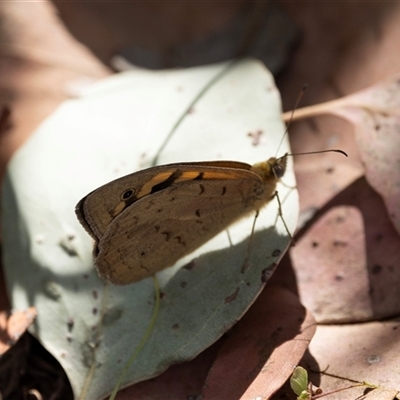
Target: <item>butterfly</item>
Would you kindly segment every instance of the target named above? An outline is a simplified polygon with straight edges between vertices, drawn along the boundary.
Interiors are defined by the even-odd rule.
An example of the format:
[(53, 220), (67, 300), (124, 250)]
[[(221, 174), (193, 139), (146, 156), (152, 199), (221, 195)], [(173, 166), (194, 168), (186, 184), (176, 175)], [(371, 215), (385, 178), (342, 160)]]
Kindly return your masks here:
[(110, 182), (93, 191), (78, 202), (75, 212), (80, 222), (95, 241), (93, 252), (94, 262), (101, 277), (115, 284), (123, 285), (139, 281), (175, 264), (179, 259), (193, 251), (239, 219), (253, 212), (257, 212), (275, 196), (277, 183), (285, 173), (288, 154), (278, 158), (272, 157), (266, 161), (251, 165), (246, 163), (230, 161), (190, 162), (161, 165), (138, 171)]

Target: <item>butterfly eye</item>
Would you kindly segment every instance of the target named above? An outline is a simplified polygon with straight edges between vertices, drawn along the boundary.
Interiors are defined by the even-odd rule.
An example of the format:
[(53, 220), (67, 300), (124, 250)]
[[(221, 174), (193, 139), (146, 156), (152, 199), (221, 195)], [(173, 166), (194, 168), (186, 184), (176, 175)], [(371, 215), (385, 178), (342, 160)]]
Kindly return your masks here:
[(281, 179), (285, 172), (285, 168), (281, 165), (279, 164), (275, 164), (273, 167), (273, 172), (276, 178)]
[(275, 159), (271, 160), (273, 161), (270, 165), (275, 178), (279, 179), (282, 178), (285, 173), (287, 164), (287, 154), (283, 155), (285, 156)]
[(135, 191), (133, 189), (129, 189), (124, 192), (123, 192), (121, 196), (121, 200), (125, 201), (129, 199), (134, 195)]

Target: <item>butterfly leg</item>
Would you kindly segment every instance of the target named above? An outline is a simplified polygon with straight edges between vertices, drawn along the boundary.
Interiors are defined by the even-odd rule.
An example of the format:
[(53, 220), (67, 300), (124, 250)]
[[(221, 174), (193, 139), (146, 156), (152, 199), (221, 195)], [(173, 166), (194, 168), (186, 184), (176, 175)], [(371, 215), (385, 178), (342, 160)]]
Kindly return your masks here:
[(252, 241), (252, 239), (254, 235), (255, 230), (256, 222), (257, 219), (259, 214), (259, 210), (257, 210), (253, 221), (251, 232), (247, 246), (246, 257), (243, 264), (241, 271), (243, 273), (247, 271), (250, 267), (249, 263), (249, 259)]
[(278, 215), (282, 221), (284, 225), (286, 231), (291, 241), (291, 246), (295, 246), (295, 242), (293, 237), (290, 232), (285, 221), (283, 217), (282, 208), (282, 207), (278, 191), (276, 191), (273, 197), (276, 197), (278, 204)]
[[(253, 222), (252, 228), (247, 247), (246, 258), (245, 258), (241, 272), (243, 273), (247, 271), (250, 267), (249, 260), (250, 251), (251, 249), (252, 239), (254, 235), (256, 223), (259, 214), (259, 210), (257, 210)], [(291, 242), (291, 246), (295, 245), (294, 239), (289, 230), (285, 221), (283, 217), (282, 206), (278, 191), (275, 191), (274, 195), (271, 197), (271, 201), (274, 197), (277, 199), (278, 205), (278, 216), (282, 221), (284, 225), (286, 231), (289, 237)]]

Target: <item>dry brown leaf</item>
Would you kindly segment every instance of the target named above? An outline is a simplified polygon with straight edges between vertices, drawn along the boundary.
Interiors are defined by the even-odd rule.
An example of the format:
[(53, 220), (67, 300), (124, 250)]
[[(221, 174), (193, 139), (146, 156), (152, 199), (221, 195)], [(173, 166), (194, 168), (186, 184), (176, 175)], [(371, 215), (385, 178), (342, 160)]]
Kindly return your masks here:
[(270, 398), (286, 381), (305, 352), (316, 328), (315, 321), (309, 312), (298, 302), (298, 298), (289, 291), (276, 287), (270, 287), (262, 293), (254, 304), (228, 335), (221, 348), (206, 380), (203, 398), (212, 400), (227, 399), (239, 399), (248, 400), (257, 398), (264, 399)]
[(0, 131), (0, 179), (2, 178), (6, 164), (14, 152), (29, 136), (34, 130), (62, 101), (75, 94), (71, 88), (100, 78), (109, 75), (107, 68), (94, 58), (90, 52), (72, 38), (60, 21), (51, 2), (43, 1), (41, 2), (1, 2), (0, 7), (0, 91), (0, 107), (7, 106), (11, 111), (11, 128), (7, 131)]
[(300, 232), (296, 246), (290, 251), (296, 268), (300, 294), (303, 302), (310, 310), (319, 322), (327, 323), (352, 322), (386, 318), (400, 314), (400, 272), (398, 268), (400, 257), (400, 248), (397, 234), (387, 215), (381, 197), (373, 191), (364, 178), (359, 178), (317, 212), (306, 232)]
[[(381, 190), (378, 185), (373, 189), (374, 179), (387, 185), (386, 178), (394, 178), (396, 168), (388, 162), (365, 176), (367, 170), (384, 164), (385, 154), (375, 161), (376, 153), (386, 154), (394, 160), (384, 141), (383, 123), (377, 135), (370, 115), (378, 115), (392, 130), (392, 144), (397, 142), (396, 130), (398, 111), (392, 106), (393, 117), (380, 114), (382, 107), (395, 105), (391, 85), (396, 95), (396, 78), (391, 83), (386, 79), (400, 72), (400, 59), (397, 54), (400, 31), (400, 3), (371, 3), (339, 2), (317, 6), (313, 3), (284, 3), (303, 32), (303, 39), (290, 66), (290, 72), (281, 78), (285, 108), (291, 109), (300, 87), (306, 82), (310, 87), (303, 100), (309, 104), (317, 104), (339, 97), (343, 98), (330, 103), (329, 112), (323, 107), (318, 110), (309, 108), (308, 116), (319, 116), (292, 123), (290, 130), (292, 149), (294, 153), (333, 148), (339, 148), (349, 153), (349, 159), (334, 159), (332, 155), (295, 157), (295, 167), (304, 223), (308, 222), (299, 233), (296, 244), (285, 264), (281, 264), (274, 277), (298, 290), (302, 303), (313, 313), (317, 320), (332, 323), (365, 321), (399, 315), (400, 244), (398, 235), (389, 216), (388, 208), (392, 204), (375, 192)], [(313, 370), (338, 372), (357, 353), (344, 350), (356, 344), (363, 331), (368, 332), (368, 324), (358, 324), (359, 330), (353, 334), (346, 334), (347, 325), (338, 325), (334, 332), (317, 330), (320, 352), (313, 352)], [(365, 379), (356, 373), (363, 370), (363, 361), (356, 357), (351, 375), (343, 368), (342, 380), (328, 384), (329, 377), (321, 373), (313, 375), (312, 381), (326, 392), (352, 383), (345, 379), (350, 376)], [(378, 334), (372, 338), (377, 345), (382, 342), (398, 365), (399, 360), (396, 342), (391, 343), (383, 336)], [(364, 394), (365, 387), (330, 396), (326, 399), (353, 400)], [(392, 367), (382, 365), (380, 376), (370, 383), (380, 385)], [(282, 271), (290, 272), (289, 266), (293, 268), (295, 277), (279, 276)], [(337, 354), (337, 358), (324, 359), (324, 351)], [(348, 97), (343, 96), (369, 86), (371, 87)], [(400, 380), (390, 387), (400, 390)], [(358, 103), (343, 105), (342, 99)], [(378, 393), (373, 389), (368, 396), (374, 396)], [(294, 393), (279, 391), (289, 397)], [(398, 173), (394, 181), (397, 185)]]
[(383, 197), (391, 219), (398, 232), (400, 233), (400, 174), (396, 172), (400, 171), (400, 76), (395, 76), (360, 92), (326, 103), (301, 109), (296, 112), (296, 119), (324, 114), (332, 114), (343, 118), (353, 124), (359, 150), (365, 170), (365, 174), (371, 186)]
[(397, 389), (393, 389), (379, 388), (379, 387), (371, 391), (365, 396), (365, 400), (392, 400), (399, 397), (397, 397), (400, 393)]
[[(398, 354), (400, 354), (400, 320), (384, 322), (376, 322), (348, 325), (335, 325), (319, 326), (309, 348), (309, 354), (304, 360), (304, 367), (309, 371), (309, 379), (315, 384), (322, 388), (326, 392), (340, 388), (356, 382), (365, 382), (371, 385), (375, 385), (384, 390), (388, 390), (390, 394), (399, 389), (400, 364)], [(356, 399), (356, 394), (362, 394), (361, 388), (354, 388), (345, 394), (340, 393), (329, 396), (330, 400)]]
[(10, 313), (3, 311), (0, 312), (0, 355), (2, 355), (8, 350), (12, 347), (12, 346), (30, 326), (34, 320), (36, 316), (36, 311), (34, 307), (30, 307), (28, 310), (22, 311), (17, 310)]
[(220, 342), (218, 342), (193, 359), (192, 361), (172, 366), (164, 373), (152, 379), (138, 383), (132, 386), (126, 388), (119, 391), (116, 400), (122, 400), (140, 399), (155, 400), (191, 399), (196, 399), (201, 392), (209, 369), (220, 346)]
[[(350, 322), (385, 318), (400, 314), (400, 271), (396, 267), (400, 261), (399, 235), (392, 227), (400, 228), (398, 217), (400, 213), (400, 174), (394, 172), (400, 169), (400, 103), (399, 78), (395, 77), (358, 93), (334, 101), (298, 110), (296, 118), (305, 118), (327, 113), (339, 116), (354, 124), (357, 150), (362, 160), (367, 181), (360, 179), (349, 182), (357, 176), (356, 168), (350, 174), (342, 169), (338, 174), (334, 165), (325, 167), (325, 184), (323, 174), (314, 173), (318, 167), (307, 163), (309, 169), (298, 168), (298, 180), (301, 197), (308, 199), (305, 207), (318, 212), (310, 222), (307, 234), (303, 236), (304, 230), (299, 234), (298, 245), (292, 251), (298, 273), (301, 297), (320, 322)], [(315, 190), (315, 184), (324, 194), (321, 202), (310, 194)], [(336, 194), (335, 198), (329, 202), (329, 192)], [(371, 187), (383, 196), (384, 203)], [(332, 176), (336, 174), (336, 182)]]

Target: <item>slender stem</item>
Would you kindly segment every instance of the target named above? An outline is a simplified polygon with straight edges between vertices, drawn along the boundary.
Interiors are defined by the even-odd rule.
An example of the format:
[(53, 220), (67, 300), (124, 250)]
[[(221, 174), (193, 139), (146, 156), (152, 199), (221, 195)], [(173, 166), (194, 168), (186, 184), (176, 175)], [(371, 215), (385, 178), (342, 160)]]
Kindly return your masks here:
[(149, 338), (154, 329), (155, 324), (158, 316), (160, 304), (160, 289), (158, 280), (154, 274), (153, 278), (155, 293), (155, 302), (151, 319), (147, 328), (141, 340), (135, 349), (133, 353), (127, 362), (110, 396), (109, 400), (115, 400), (118, 391), (130, 368), (144, 346)]

